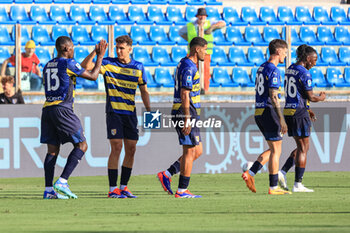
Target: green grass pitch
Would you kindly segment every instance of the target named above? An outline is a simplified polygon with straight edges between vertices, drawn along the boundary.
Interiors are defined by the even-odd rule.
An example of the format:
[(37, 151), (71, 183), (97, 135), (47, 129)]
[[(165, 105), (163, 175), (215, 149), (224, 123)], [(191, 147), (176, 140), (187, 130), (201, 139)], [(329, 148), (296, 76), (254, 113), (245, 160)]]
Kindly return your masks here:
[[(106, 176), (88, 177), (70, 177), (71, 190), (80, 197), (75, 200), (42, 200), (44, 178), (24, 178), (0, 179), (0, 233), (17, 232), (166, 232), (220, 232), (302, 232), (350, 232), (350, 172), (306, 172), (304, 179), (305, 186), (315, 189), (315, 193), (295, 193), (291, 195), (273, 196), (268, 196), (268, 173), (263, 173), (256, 176), (257, 194), (251, 193), (246, 187), (240, 174), (196, 174), (191, 177), (190, 191), (202, 195), (202, 199), (176, 199), (163, 191), (155, 175), (136, 176), (132, 177), (128, 186), (139, 199), (106, 199), (108, 184)], [(172, 183), (173, 189), (177, 188), (178, 176), (175, 176)], [(288, 173), (289, 186), (293, 181), (294, 173)]]

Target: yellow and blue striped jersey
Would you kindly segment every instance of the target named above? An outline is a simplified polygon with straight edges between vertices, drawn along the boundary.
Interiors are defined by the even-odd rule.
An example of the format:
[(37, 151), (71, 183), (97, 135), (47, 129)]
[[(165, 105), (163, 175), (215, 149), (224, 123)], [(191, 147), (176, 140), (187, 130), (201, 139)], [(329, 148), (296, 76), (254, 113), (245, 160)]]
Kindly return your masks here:
[(113, 112), (120, 114), (124, 114), (131, 115), (136, 114), (135, 101), (135, 96), (136, 90), (138, 85), (143, 85), (147, 84), (146, 76), (144, 70), (143, 64), (137, 61), (132, 60), (127, 64), (120, 63), (117, 58), (112, 58), (108, 57), (103, 59), (101, 68), (100, 72), (104, 77), (105, 86), (106, 94), (106, 113)]
[(43, 83), (45, 90), (45, 94), (46, 100), (43, 108), (50, 106), (58, 105), (73, 109), (74, 99), (75, 95), (76, 77), (81, 75), (85, 70), (73, 59), (61, 58), (55, 58), (49, 61), (45, 66), (43, 70)]

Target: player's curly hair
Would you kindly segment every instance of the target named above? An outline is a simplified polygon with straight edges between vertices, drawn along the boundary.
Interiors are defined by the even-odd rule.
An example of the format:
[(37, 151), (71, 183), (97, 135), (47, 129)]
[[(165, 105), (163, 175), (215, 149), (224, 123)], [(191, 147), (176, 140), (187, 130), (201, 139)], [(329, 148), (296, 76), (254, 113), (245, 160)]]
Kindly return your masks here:
[(300, 61), (305, 62), (307, 61), (307, 57), (312, 54), (317, 54), (316, 50), (312, 47), (305, 44), (301, 45), (297, 48), (296, 53), (297, 57), (297, 61), (300, 62)]
[(270, 54), (270, 55), (275, 54), (278, 48), (288, 48), (288, 44), (283, 40), (279, 39), (276, 39), (272, 40), (269, 44), (269, 48), (268, 46)]
[(116, 44), (126, 43), (128, 46), (132, 46), (133, 41), (132, 40), (128, 35), (122, 35), (124, 36), (120, 36), (115, 39)]

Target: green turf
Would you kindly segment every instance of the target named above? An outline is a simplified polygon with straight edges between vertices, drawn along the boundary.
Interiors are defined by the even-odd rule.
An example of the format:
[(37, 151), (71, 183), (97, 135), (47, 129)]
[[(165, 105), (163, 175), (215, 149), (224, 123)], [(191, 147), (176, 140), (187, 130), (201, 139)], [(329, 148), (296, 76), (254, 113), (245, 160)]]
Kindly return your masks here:
[[(200, 174), (192, 176), (190, 188), (191, 192), (203, 195), (202, 199), (176, 199), (164, 192), (155, 176), (136, 176), (131, 178), (129, 189), (140, 198), (134, 199), (107, 199), (107, 177), (71, 177), (70, 182), (71, 190), (80, 197), (75, 200), (42, 200), (44, 178), (0, 179), (0, 233), (17, 232), (253, 232), (334, 232), (350, 232), (350, 172), (307, 172), (304, 181), (305, 186), (315, 189), (315, 193), (295, 193), (291, 195), (277, 196), (267, 196), (268, 182), (267, 173), (256, 175), (257, 193), (251, 193), (246, 187), (239, 174), (218, 174), (214, 175)], [(289, 173), (288, 178), (290, 185), (293, 179), (294, 173)], [(177, 187), (178, 177), (173, 179), (173, 188)]]

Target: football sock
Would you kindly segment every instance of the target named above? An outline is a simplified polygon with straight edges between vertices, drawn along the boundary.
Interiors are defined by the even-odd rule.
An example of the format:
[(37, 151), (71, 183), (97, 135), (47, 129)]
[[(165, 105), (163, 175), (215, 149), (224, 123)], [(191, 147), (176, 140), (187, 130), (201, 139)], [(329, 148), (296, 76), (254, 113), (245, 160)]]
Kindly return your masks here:
[(61, 177), (60, 176), (59, 181), (62, 183), (67, 183), (67, 179), (65, 179)]
[[(129, 180), (131, 175), (132, 168), (130, 168), (122, 166), (121, 178), (120, 185), (123, 186), (127, 186)], [(123, 190), (122, 187), (121, 189)]]
[(45, 187), (45, 191), (48, 192), (50, 192), (54, 190), (52, 186), (50, 187)]
[(249, 170), (249, 174), (253, 176), (259, 171), (260, 171), (263, 166), (259, 161), (255, 161), (251, 168)]
[[(119, 169), (108, 169), (108, 170), (109, 186), (112, 187), (117, 187), (118, 170)], [(113, 188), (112, 192), (114, 190)]]
[(175, 174), (177, 174), (180, 170), (180, 163), (178, 160), (176, 161), (167, 169), (166, 174), (169, 178)]
[(50, 154), (47, 154), (45, 158), (44, 164), (45, 180), (45, 186), (47, 187), (51, 187), (53, 186), (53, 182), (55, 166), (57, 160), (57, 156), (54, 156)]
[(69, 177), (82, 158), (84, 154), (84, 153), (81, 149), (76, 147), (71, 152), (68, 157), (66, 166), (65, 166), (63, 171), (61, 177), (68, 180)]
[(271, 185), (269, 185), (271, 188), (277, 186), (278, 182), (278, 174), (269, 174), (269, 184)]
[(294, 167), (295, 162), (293, 157), (289, 157), (286, 161), (281, 170), (285, 175), (293, 165)]
[(188, 177), (180, 175), (178, 188), (180, 189), (184, 189), (186, 190), (189, 184), (190, 178), (191, 177)]
[(187, 190), (188, 189), (184, 189), (178, 188), (177, 192), (181, 193)]
[(112, 192), (118, 187), (116, 186), (110, 186), (109, 191)]
[(295, 167), (295, 182), (300, 182), (301, 184), (303, 177), (303, 175), (305, 171), (305, 168), (297, 167)]

